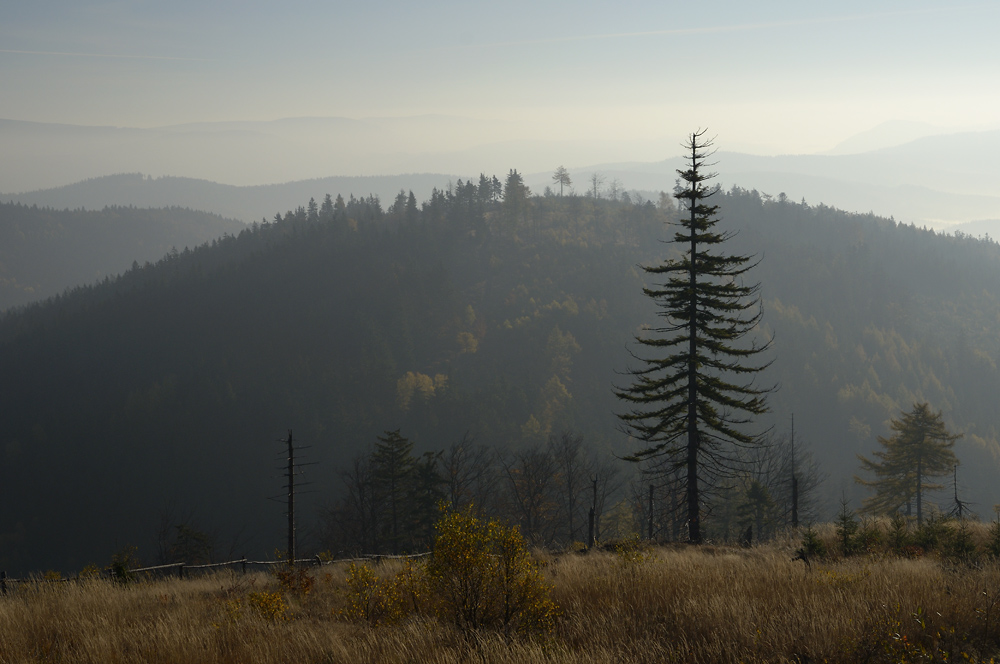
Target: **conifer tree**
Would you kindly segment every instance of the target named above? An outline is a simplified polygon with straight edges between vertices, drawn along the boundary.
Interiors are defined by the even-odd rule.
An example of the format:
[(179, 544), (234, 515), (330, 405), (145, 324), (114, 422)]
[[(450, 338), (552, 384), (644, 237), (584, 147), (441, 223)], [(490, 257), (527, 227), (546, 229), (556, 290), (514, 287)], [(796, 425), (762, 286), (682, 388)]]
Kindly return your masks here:
[(318, 222), (319, 218), (319, 209), (317, 204), (314, 198), (310, 198), (307, 207), (307, 219), (310, 223), (314, 223)]
[(858, 454), (863, 470), (875, 476), (871, 481), (855, 476), (856, 482), (875, 489), (875, 494), (864, 501), (864, 510), (876, 514), (893, 514), (905, 505), (908, 513), (915, 500), (918, 525), (923, 521), (923, 496), (926, 491), (942, 489), (942, 485), (930, 482), (929, 478), (939, 477), (949, 474), (958, 463), (952, 449), (956, 440), (962, 436), (950, 434), (943, 423), (941, 412), (933, 413), (927, 403), (913, 405), (913, 410), (890, 422), (890, 427), (895, 433), (888, 438), (879, 436), (877, 440), (884, 449), (873, 453), (876, 462)]
[(759, 344), (750, 334), (761, 319), (759, 284), (744, 285), (743, 276), (756, 264), (751, 256), (726, 254), (722, 246), (733, 234), (714, 230), (718, 208), (708, 201), (719, 189), (704, 184), (715, 175), (705, 172), (712, 142), (704, 139), (705, 130), (691, 134), (687, 143), (687, 170), (677, 171), (685, 184), (674, 195), (687, 208), (673, 242), (685, 251), (681, 257), (643, 268), (648, 275), (666, 281), (645, 287), (643, 292), (658, 304), (663, 324), (635, 337), (645, 356), (635, 355), (643, 366), (627, 370), (633, 385), (614, 389), (630, 410), (619, 414), (623, 430), (638, 440), (643, 447), (627, 459), (652, 462), (664, 473), (682, 470), (687, 508), (688, 540), (698, 544), (702, 539), (700, 515), (702, 481), (709, 487), (736, 467), (735, 446), (761, 445), (761, 434), (748, 433), (744, 428), (754, 417), (767, 411), (766, 396), (770, 388), (757, 386), (755, 376), (770, 363), (753, 361), (771, 345), (769, 341)]
[(319, 210), (319, 216), (320, 220), (327, 222), (332, 220), (334, 212), (334, 204), (330, 194), (329, 193), (325, 195), (324, 200)]
[(388, 511), (388, 536), (393, 554), (398, 554), (403, 538), (402, 530), (406, 525), (411, 507), (409, 503), (415, 474), (415, 460), (412, 454), (413, 443), (401, 435), (398, 429), (394, 431), (387, 431), (384, 436), (379, 436), (371, 457), (374, 479)]

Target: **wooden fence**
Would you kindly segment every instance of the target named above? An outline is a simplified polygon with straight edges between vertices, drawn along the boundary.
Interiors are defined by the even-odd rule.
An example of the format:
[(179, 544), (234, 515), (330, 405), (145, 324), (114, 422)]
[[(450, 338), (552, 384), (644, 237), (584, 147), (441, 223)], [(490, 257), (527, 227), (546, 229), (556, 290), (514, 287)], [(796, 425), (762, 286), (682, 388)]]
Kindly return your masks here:
[[(261, 567), (266, 568), (290, 565), (288, 560), (256, 561), (244, 558), (225, 562), (189, 565), (185, 563), (174, 563), (123, 570), (129, 575), (151, 578), (155, 576), (164, 576), (176, 574), (177, 578), (184, 578), (192, 571), (203, 571), (226, 568), (238, 569), (244, 575), (249, 567)], [(293, 564), (314, 567), (355, 562), (369, 562), (378, 563), (384, 560), (414, 559), (429, 556), (430, 552), (402, 555), (383, 555), (373, 554), (361, 557), (324, 560), (318, 556), (295, 560)], [(48, 579), (40, 576), (25, 578), (9, 578), (6, 572), (0, 572), (0, 595), (5, 595), (19, 584), (62, 583), (80, 580), (80, 576), (69, 578)], [(103, 578), (115, 578), (115, 571), (111, 568), (106, 568), (100, 573)]]

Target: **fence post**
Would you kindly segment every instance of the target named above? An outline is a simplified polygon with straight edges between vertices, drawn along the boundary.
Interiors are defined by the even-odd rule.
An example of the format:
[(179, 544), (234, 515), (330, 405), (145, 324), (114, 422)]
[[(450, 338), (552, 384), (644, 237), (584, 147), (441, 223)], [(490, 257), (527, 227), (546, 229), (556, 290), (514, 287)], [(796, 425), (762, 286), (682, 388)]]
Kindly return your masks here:
[(587, 547), (588, 549), (593, 548), (595, 541), (595, 511), (593, 507), (591, 507), (588, 516), (588, 532)]
[(184, 570), (185, 564), (181, 562), (178, 566), (178, 574), (179, 578), (183, 579), (184, 577)]
[(7, 595), (7, 575), (6, 571), (0, 571), (0, 595)]
[(244, 575), (246, 574), (247, 560), (245, 557), (241, 560), (241, 564), (242, 574)]

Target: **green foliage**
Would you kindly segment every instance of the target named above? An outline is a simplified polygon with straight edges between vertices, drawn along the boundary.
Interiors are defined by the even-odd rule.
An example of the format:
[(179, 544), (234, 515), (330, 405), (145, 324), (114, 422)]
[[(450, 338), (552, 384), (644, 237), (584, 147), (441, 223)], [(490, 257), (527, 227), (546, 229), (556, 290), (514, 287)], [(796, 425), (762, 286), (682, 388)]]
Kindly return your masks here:
[(374, 449), (354, 459), (352, 470), (343, 474), (345, 492), (341, 499), (327, 514), (327, 539), (339, 547), (348, 542), (359, 553), (398, 553), (427, 550), (433, 539), (433, 525), (438, 515), (437, 504), (444, 496), (439, 466), (440, 453), (427, 452), (418, 457), (413, 452), (413, 443), (395, 430), (378, 437)]
[(930, 551), (936, 549), (947, 538), (949, 531), (947, 524), (947, 519), (936, 513), (931, 515), (921, 524), (919, 524), (912, 537), (913, 545), (918, 547), (925, 551)]
[(371, 456), (374, 480), (377, 482), (380, 498), (386, 502), (388, 507), (385, 536), (389, 543), (392, 553), (399, 554), (402, 542), (402, 532), (408, 519), (411, 506), (407, 498), (412, 493), (415, 476), (415, 460), (412, 454), (413, 443), (400, 435), (398, 429), (377, 438), (378, 442)]
[(835, 520), (836, 530), (838, 541), (842, 555), (847, 556), (853, 555), (859, 552), (860, 548), (860, 542), (858, 537), (859, 523), (853, 510), (851, 510), (846, 499), (841, 501), (841, 508)]
[(873, 461), (859, 455), (863, 470), (875, 476), (871, 481), (856, 477), (856, 481), (875, 490), (875, 495), (865, 501), (864, 510), (876, 514), (891, 514), (912, 501), (916, 502), (918, 524), (923, 522), (923, 496), (926, 491), (940, 489), (943, 485), (931, 483), (928, 479), (950, 473), (959, 462), (951, 449), (960, 436), (949, 434), (942, 420), (942, 412), (933, 413), (927, 403), (917, 403), (909, 413), (891, 421), (890, 428), (896, 433), (888, 438), (879, 436), (878, 441), (884, 449), (873, 454), (880, 461)]
[(130, 545), (126, 545), (113, 554), (111, 562), (108, 568), (108, 571), (112, 579), (121, 583), (126, 584), (133, 582), (135, 579), (135, 575), (131, 570), (138, 568), (140, 565), (137, 555), (137, 547)]
[(883, 534), (877, 522), (871, 518), (865, 518), (861, 520), (858, 528), (856, 537), (855, 548), (859, 551), (871, 553), (880, 549), (883, 543)]
[(811, 525), (803, 533), (801, 550), (807, 559), (811, 557), (825, 557), (827, 554), (827, 549), (825, 544), (819, 537), (817, 533)]
[(907, 549), (912, 543), (912, 539), (909, 532), (909, 527), (908, 520), (901, 514), (895, 513), (891, 516), (890, 523), (890, 527), (888, 535), (888, 542), (892, 552), (896, 555), (904, 555)]
[(961, 519), (951, 525), (942, 548), (943, 555), (953, 560), (968, 563), (978, 559), (978, 550), (971, 532), (965, 519)]

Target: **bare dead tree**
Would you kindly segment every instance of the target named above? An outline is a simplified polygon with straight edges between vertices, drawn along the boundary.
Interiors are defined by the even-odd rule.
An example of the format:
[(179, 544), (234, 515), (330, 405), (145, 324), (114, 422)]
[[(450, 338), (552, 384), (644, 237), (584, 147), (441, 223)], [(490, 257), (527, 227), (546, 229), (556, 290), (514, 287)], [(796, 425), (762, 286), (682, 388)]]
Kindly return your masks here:
[(511, 514), (518, 522), (525, 537), (535, 545), (552, 542), (558, 522), (559, 508), (557, 489), (557, 467), (551, 456), (539, 446), (532, 446), (498, 457), (504, 473)]
[(459, 441), (453, 444), (443, 452), (441, 459), (442, 472), (447, 503), (453, 510), (469, 504), (473, 504), (473, 509), (482, 515), (495, 513), (497, 508), (495, 496), (499, 480), (496, 464), (497, 455), (491, 449), (479, 444), (466, 432)]

